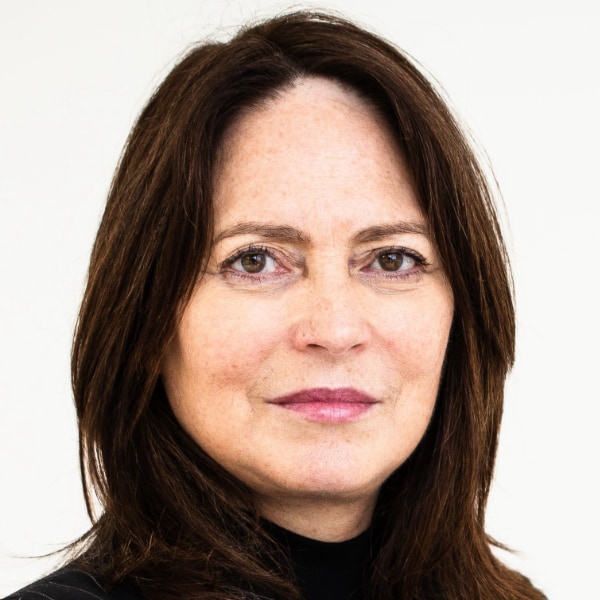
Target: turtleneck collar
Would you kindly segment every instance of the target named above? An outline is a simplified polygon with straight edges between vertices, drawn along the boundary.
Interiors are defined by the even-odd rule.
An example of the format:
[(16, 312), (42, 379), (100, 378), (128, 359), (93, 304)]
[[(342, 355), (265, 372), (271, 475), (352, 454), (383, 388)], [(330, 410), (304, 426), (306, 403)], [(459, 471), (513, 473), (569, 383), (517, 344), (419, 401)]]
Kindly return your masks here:
[(366, 574), (371, 554), (371, 530), (366, 531), (349, 540), (338, 542), (325, 542), (305, 537), (282, 528), (270, 522), (265, 522), (265, 528), (282, 547), (288, 551), (304, 600), (365, 600), (364, 586)]

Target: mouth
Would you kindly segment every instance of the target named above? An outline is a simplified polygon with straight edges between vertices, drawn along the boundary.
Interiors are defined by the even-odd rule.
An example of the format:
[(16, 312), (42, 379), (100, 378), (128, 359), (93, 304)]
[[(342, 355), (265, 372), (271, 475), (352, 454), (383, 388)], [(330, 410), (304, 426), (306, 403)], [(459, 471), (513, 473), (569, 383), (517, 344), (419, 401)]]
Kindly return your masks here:
[(353, 388), (345, 387), (341, 388), (314, 388), (304, 390), (270, 400), (269, 403), (298, 414), (310, 421), (328, 423), (344, 423), (354, 421), (369, 412), (379, 402), (370, 395)]

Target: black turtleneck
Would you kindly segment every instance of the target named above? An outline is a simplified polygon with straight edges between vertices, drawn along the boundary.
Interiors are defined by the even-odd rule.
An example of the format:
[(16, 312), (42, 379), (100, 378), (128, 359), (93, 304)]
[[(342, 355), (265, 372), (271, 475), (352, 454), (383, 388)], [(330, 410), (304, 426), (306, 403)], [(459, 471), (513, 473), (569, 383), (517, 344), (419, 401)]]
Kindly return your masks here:
[(356, 537), (342, 542), (325, 542), (307, 538), (279, 527), (269, 522), (266, 527), (271, 534), (289, 553), (304, 600), (365, 600), (365, 577), (371, 549), (371, 532), (368, 530)]

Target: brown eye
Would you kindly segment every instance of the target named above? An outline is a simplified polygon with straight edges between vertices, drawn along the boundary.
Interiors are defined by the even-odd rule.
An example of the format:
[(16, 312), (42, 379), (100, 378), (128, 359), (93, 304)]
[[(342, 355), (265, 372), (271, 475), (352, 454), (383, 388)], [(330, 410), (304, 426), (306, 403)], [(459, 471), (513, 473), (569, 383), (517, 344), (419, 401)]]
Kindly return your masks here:
[(229, 274), (236, 274), (247, 279), (251, 279), (257, 282), (263, 281), (265, 277), (270, 276), (281, 275), (288, 271), (280, 265), (269, 249), (258, 247), (247, 247), (222, 263), (223, 272)]
[(263, 254), (246, 254), (240, 257), (240, 264), (243, 270), (248, 273), (257, 273), (261, 272), (264, 268), (266, 264), (266, 256)]
[(405, 260), (405, 256), (403, 254), (396, 252), (388, 252), (390, 253), (385, 253), (379, 256), (378, 259), (379, 264), (383, 270), (388, 271), (397, 271), (401, 269)]

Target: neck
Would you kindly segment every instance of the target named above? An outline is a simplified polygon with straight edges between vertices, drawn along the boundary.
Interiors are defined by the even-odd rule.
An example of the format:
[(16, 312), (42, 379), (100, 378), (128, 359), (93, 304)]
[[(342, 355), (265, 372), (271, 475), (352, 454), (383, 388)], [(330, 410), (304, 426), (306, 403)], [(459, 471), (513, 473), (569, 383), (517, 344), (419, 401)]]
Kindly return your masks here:
[(317, 499), (307, 499), (294, 500), (279, 498), (271, 498), (259, 501), (259, 509), (263, 517), (285, 529), (306, 537), (327, 542), (338, 542), (347, 540), (357, 536), (369, 527), (374, 509), (375, 498), (366, 503), (364, 499), (359, 500), (331, 501), (321, 497)]

